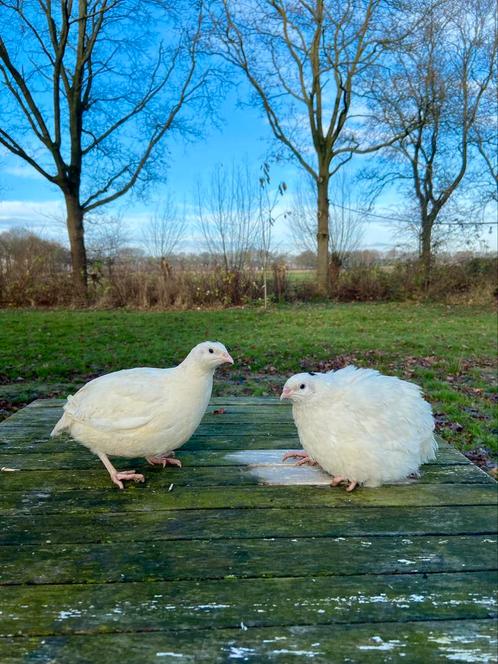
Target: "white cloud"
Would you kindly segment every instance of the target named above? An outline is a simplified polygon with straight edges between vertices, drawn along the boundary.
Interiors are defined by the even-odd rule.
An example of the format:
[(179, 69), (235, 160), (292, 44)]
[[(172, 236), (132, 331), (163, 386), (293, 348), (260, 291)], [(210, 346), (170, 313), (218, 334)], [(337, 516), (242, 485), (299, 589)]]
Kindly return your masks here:
[[(30, 201), (14, 200), (0, 201), (0, 232), (4, 230), (27, 228), (48, 239), (55, 240), (67, 245), (68, 241), (67, 236), (64, 205), (60, 199)], [(360, 248), (369, 248), (386, 250), (407, 242), (408, 238), (400, 234), (398, 225), (394, 225), (371, 218), (364, 223), (364, 234)], [(152, 206), (148, 209), (142, 206), (132, 209), (123, 208), (106, 208), (104, 216), (119, 216), (123, 225), (128, 242), (136, 246), (143, 246), (143, 230), (148, 220), (154, 213)], [(187, 214), (188, 230), (178, 249), (180, 251), (200, 252), (205, 250), (205, 242), (194, 222), (195, 214), (191, 211)], [(275, 251), (299, 251), (289, 234), (289, 220), (280, 216), (273, 229), (274, 245)], [(494, 250), (497, 245), (497, 226), (487, 227), (481, 227), (480, 240), (488, 245), (489, 250)], [(289, 192), (283, 199), (279, 200), (275, 214), (292, 208), (293, 194)], [(378, 207), (372, 212), (388, 216), (394, 215), (390, 207)], [(390, 202), (389, 198), (385, 197), (383, 203)], [(88, 227), (89, 237), (92, 227)]]
[(6, 175), (17, 178), (31, 179), (41, 181), (45, 181), (44, 177), (40, 173), (30, 166), (26, 164), (14, 164), (14, 165), (5, 167), (2, 169), (4, 175)]
[(56, 200), (36, 201), (7, 200), (5, 201), (0, 201), (0, 230), (27, 228), (54, 239), (61, 241), (65, 241), (65, 234), (63, 229), (64, 211), (60, 201)]

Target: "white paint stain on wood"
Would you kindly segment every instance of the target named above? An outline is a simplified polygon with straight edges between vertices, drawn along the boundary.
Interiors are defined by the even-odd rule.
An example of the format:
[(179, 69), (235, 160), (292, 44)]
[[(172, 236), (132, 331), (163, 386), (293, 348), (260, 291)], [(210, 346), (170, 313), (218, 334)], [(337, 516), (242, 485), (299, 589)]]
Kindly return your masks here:
[[(331, 476), (318, 466), (301, 465), (297, 466), (291, 459), (285, 462), (282, 460), (286, 450), (278, 450), (245, 450), (229, 453), (224, 457), (228, 460), (247, 467), (248, 472), (256, 475), (260, 483), (267, 485), (301, 485), (330, 486)], [(417, 480), (408, 479), (395, 484), (410, 484)]]
[(261, 483), (269, 485), (330, 485), (331, 478), (327, 473), (317, 466), (297, 466), (290, 460), (283, 463), (282, 459), (287, 450), (246, 450), (227, 454), (227, 458), (247, 467), (248, 472), (256, 475)]

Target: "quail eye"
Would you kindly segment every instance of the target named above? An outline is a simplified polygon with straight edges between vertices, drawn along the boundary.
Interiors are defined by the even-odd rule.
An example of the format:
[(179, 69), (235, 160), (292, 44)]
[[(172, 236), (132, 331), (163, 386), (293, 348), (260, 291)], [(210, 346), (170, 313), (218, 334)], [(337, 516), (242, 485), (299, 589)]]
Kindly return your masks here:
[(212, 353), (210, 354), (214, 353), (214, 350), (212, 348), (209, 348), (209, 353)]
[(301, 390), (305, 389), (305, 384), (301, 384), (300, 387)]

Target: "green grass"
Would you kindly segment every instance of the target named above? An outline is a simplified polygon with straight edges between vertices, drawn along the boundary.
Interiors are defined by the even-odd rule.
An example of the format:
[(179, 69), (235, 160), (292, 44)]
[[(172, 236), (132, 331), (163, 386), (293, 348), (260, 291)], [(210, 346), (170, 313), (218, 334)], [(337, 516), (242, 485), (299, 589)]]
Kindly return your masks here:
[(287, 276), (290, 283), (300, 283), (307, 282), (314, 283), (316, 276), (316, 271), (307, 269), (292, 269), (287, 272)]
[(496, 317), (492, 311), (477, 307), (388, 303), (297, 306), (282, 306), (268, 311), (252, 308), (211, 311), (164, 312), (88, 311), (0, 311), (0, 391), (0, 401), (6, 411), (39, 396), (65, 394), (95, 375), (132, 366), (167, 366), (179, 362), (192, 346), (204, 339), (220, 340), (230, 347), (237, 366), (220, 372), (216, 383), (216, 394), (276, 394), (287, 376), (301, 370), (320, 369), (320, 362), (332, 361), (332, 367), (354, 362), (420, 383), (438, 415), (442, 435), (462, 449), (484, 446), (498, 453), (496, 411), (493, 407), (497, 397), (494, 360), (496, 352)]

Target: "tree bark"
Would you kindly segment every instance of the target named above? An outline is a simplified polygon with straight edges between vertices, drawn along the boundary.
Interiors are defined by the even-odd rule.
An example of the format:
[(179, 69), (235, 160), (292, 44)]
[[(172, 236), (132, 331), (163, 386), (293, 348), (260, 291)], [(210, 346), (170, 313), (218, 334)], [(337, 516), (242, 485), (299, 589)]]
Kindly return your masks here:
[(330, 291), (332, 295), (334, 292), (334, 288), (338, 282), (340, 273), (342, 268), (343, 262), (340, 256), (337, 252), (332, 252), (330, 257), (329, 272), (329, 277)]
[(327, 295), (329, 291), (329, 280), (328, 276), (329, 262), (328, 258), (329, 234), (329, 201), (328, 197), (329, 181), (328, 168), (327, 172), (320, 175), (317, 184), (317, 284), (319, 292), (324, 295)]
[(84, 239), (83, 212), (76, 194), (66, 194), (65, 197), (67, 217), (67, 226), (70, 243), (70, 247), (72, 263), (72, 275), (75, 292), (75, 301), (80, 304), (86, 304), (88, 299), (87, 282), (87, 262), (86, 249)]
[(432, 263), (432, 220), (426, 218), (422, 220), (421, 242), (420, 247), (420, 257), (423, 274), (424, 287), (425, 291), (429, 288), (431, 279)]

